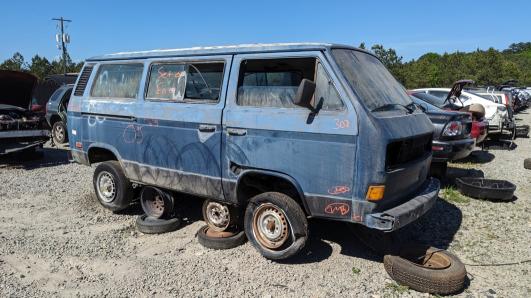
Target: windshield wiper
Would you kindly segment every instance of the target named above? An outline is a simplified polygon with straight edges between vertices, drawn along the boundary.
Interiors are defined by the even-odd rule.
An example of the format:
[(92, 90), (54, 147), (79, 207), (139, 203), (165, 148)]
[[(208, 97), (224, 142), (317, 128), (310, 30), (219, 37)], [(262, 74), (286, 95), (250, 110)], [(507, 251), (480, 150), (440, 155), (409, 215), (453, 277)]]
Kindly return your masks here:
[(413, 103), (407, 104), (409, 105), (404, 105), (396, 103), (388, 103), (390, 104), (385, 104), (379, 107), (372, 109), (371, 112), (386, 111), (390, 110), (394, 107), (400, 107), (404, 109), (410, 114), (414, 112), (415, 108)]

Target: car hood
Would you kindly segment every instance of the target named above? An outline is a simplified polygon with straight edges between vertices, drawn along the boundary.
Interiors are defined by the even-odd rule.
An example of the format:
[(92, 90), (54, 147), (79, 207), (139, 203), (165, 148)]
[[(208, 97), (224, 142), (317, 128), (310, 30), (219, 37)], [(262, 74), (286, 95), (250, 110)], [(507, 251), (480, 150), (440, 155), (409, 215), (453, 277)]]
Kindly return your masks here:
[(445, 102), (449, 102), (450, 98), (454, 97), (457, 98), (460, 96), (462, 91), (464, 87), (465, 86), (469, 84), (474, 84), (475, 82), (471, 80), (461, 80), (454, 82), (454, 83), (451, 89), (446, 98)]
[(32, 98), (33, 89), (38, 79), (34, 75), (27, 73), (16, 71), (0, 70), (0, 104), (5, 105), (9, 105), (19, 107), (25, 109), (29, 109)]

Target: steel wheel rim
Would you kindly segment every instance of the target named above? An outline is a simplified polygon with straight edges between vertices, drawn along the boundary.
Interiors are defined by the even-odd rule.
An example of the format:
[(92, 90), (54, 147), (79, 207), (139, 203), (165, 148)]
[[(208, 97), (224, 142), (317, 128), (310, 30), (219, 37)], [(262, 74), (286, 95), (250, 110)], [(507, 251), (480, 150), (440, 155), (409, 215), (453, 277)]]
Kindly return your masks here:
[(106, 171), (103, 171), (98, 174), (97, 181), (97, 183), (96, 183), (98, 195), (103, 202), (109, 203), (113, 201), (115, 199), (116, 195), (116, 185), (113, 177), (110, 173)]
[(55, 128), (55, 134), (57, 138), (57, 139), (62, 140), (64, 136), (64, 130), (62, 126), (61, 125), (57, 125)]
[(230, 212), (227, 206), (216, 202), (209, 202), (206, 207), (205, 213), (206, 217), (205, 219), (208, 225), (212, 230), (220, 232), (226, 230), (230, 223)]
[(269, 249), (276, 249), (282, 246), (286, 242), (290, 235), (288, 221), (283, 211), (275, 205), (270, 203), (266, 203), (259, 206), (253, 214), (252, 228), (258, 242), (263, 246)]
[(165, 208), (165, 203), (164, 198), (162, 198), (160, 194), (156, 194), (153, 198), (146, 200), (145, 205), (146, 210), (145, 211), (147, 215), (153, 217), (157, 218), (161, 217), (164, 213), (166, 206)]

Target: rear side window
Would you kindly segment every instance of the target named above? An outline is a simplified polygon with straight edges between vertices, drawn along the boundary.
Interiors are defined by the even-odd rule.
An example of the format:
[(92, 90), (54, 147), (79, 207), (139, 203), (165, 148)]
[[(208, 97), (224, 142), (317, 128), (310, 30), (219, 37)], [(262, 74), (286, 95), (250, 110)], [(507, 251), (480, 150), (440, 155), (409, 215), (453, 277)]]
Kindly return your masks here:
[(144, 64), (104, 64), (99, 67), (97, 76), (91, 92), (91, 97), (118, 98), (133, 99), (137, 97)]
[(223, 78), (224, 62), (214, 62), (212, 63), (156, 63), (151, 66), (148, 86), (146, 94), (146, 99), (156, 101), (181, 102), (217, 102), (219, 98)]

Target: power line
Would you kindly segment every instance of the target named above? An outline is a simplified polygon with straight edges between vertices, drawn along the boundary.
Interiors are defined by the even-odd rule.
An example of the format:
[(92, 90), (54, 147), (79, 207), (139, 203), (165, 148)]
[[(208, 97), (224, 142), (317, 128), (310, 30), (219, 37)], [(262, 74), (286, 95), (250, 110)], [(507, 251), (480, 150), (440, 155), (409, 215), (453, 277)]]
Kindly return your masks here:
[(62, 17), (58, 18), (54, 18), (51, 20), (58, 21), (60, 25), (60, 36), (56, 34), (56, 40), (59, 44), (59, 39), (61, 44), (60, 48), (62, 51), (63, 69), (65, 75), (67, 71), (66, 59), (67, 55), (67, 51), (66, 44), (70, 42), (70, 36), (64, 32), (64, 23), (66, 22), (68, 23), (73, 21), (71, 20), (65, 19)]

